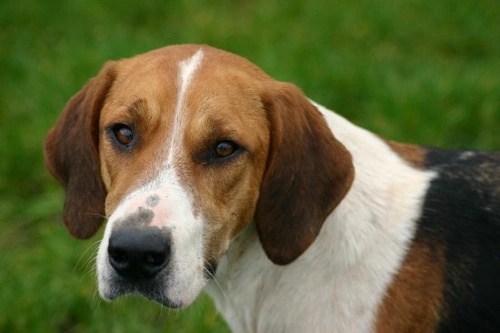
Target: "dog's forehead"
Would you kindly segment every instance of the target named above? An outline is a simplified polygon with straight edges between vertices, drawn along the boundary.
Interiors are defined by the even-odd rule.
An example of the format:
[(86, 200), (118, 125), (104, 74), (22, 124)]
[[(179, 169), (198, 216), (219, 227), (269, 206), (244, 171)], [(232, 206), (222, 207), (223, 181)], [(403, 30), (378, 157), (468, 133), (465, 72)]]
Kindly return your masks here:
[(178, 90), (183, 68), (182, 64), (194, 55), (197, 50), (189, 48), (174, 52), (168, 52), (170, 48), (165, 48), (118, 61), (115, 67), (116, 77), (111, 90), (111, 97), (118, 94), (122, 100), (127, 94), (129, 98), (139, 97), (144, 98), (157, 98), (159, 95), (166, 96), (173, 94)]
[(200, 58), (199, 69), (206, 73), (222, 75), (220, 74), (244, 73), (261, 78), (268, 78), (268, 76), (257, 66), (248, 60), (235, 54), (203, 45), (175, 45), (162, 48), (119, 61), (119, 74), (125, 78), (131, 75), (141, 76), (142, 75), (163, 77), (177, 80), (187, 62), (197, 55), (202, 54)]
[(241, 109), (257, 105), (257, 96), (263, 89), (263, 82), (270, 79), (259, 67), (239, 56), (203, 45), (183, 45), (179, 46), (170, 46), (117, 62), (115, 67), (116, 77), (106, 102), (105, 118), (113, 118), (115, 114), (122, 115), (124, 110), (137, 109), (138, 105), (148, 112), (148, 116), (153, 120), (160, 120), (180, 112), (184, 113), (190, 111), (196, 112), (211, 109), (224, 109), (228, 107), (241, 105)]

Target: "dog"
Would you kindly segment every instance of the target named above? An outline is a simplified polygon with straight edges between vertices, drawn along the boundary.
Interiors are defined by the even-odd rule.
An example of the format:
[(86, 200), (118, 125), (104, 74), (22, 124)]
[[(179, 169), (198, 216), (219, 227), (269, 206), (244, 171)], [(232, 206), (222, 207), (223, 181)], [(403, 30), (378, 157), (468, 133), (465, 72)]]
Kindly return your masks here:
[(234, 332), (497, 332), (500, 326), (500, 152), (451, 151), (390, 141), (359, 127), (308, 98), (293, 84), (276, 81), (245, 58), (204, 45), (173, 45), (124, 60), (109, 62), (70, 100), (45, 140), (45, 162), (50, 172), (65, 188), (64, 223), (75, 238), (85, 239), (95, 235), (106, 215), (107, 223), (97, 257), (98, 290), (107, 301), (133, 292), (171, 308), (185, 308), (205, 289)]

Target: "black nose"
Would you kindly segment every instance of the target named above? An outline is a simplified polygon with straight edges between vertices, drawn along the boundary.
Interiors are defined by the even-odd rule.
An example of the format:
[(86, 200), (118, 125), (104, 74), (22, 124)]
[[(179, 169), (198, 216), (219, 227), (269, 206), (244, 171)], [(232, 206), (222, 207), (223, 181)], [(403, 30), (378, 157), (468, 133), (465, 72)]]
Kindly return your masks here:
[(152, 277), (162, 270), (169, 262), (171, 250), (169, 234), (157, 228), (145, 228), (123, 227), (114, 231), (109, 239), (108, 252), (110, 263), (117, 273), (123, 277), (138, 280)]

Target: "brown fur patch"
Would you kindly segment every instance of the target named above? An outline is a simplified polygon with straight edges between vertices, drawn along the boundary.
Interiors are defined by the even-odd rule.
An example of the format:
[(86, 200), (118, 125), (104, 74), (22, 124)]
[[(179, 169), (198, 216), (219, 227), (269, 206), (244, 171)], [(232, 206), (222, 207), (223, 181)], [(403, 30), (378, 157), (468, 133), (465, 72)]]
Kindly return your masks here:
[(302, 254), (314, 241), (327, 217), (339, 203), (348, 191), (354, 178), (354, 169), (351, 155), (343, 145), (335, 138), (321, 114), (305, 97), (301, 91), (293, 85), (275, 82), (267, 89), (262, 98), (268, 115), (271, 131), (269, 154), (266, 170), (261, 187), (261, 195), (256, 209), (255, 220), (259, 237), (268, 257), (276, 264), (288, 264)]
[(63, 186), (66, 192), (63, 219), (69, 231), (74, 237), (82, 239), (91, 237), (98, 230), (104, 219), (104, 203), (106, 191), (100, 175), (98, 151), (99, 135), (99, 116), (107, 94), (111, 87), (116, 76), (114, 69), (115, 62), (108, 62), (103, 68), (97, 77), (93, 78), (84, 88), (70, 99), (57, 123), (49, 132), (45, 141), (45, 162), (50, 172)]
[(385, 140), (392, 150), (396, 152), (399, 155), (405, 160), (413, 166), (420, 168), (424, 166), (426, 154), (427, 154), (427, 150), (421, 146), (402, 143), (397, 142), (389, 140)]
[(419, 333), (434, 332), (438, 321), (442, 303), (444, 280), (444, 248), (430, 248), (427, 244), (413, 243), (399, 271), (392, 282), (380, 307), (376, 324), (376, 331), (382, 333), (391, 333), (412, 332)]
[[(106, 214), (110, 215), (125, 196), (132, 191), (151, 180), (157, 173), (158, 163), (158, 157), (166, 152), (166, 145), (173, 121), (177, 92), (176, 81), (177, 83), (178, 68), (169, 62), (157, 50), (133, 58), (122, 60), (116, 66), (118, 75), (110, 92), (103, 108), (100, 121), (101, 135), (100, 153), (101, 163), (101, 172), (109, 193), (106, 199)], [(130, 152), (119, 151), (107, 134), (105, 129), (118, 123), (125, 124), (133, 128), (134, 134), (134, 145)], [(174, 52), (168, 57), (172, 61), (182, 61), (182, 55)]]

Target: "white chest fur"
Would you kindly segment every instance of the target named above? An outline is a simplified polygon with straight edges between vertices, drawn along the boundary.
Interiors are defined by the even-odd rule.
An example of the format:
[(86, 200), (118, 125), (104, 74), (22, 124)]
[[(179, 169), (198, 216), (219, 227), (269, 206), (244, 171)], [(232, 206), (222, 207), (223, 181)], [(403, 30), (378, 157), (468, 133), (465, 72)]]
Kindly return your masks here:
[(377, 313), (377, 309), (394, 274), (398, 269), (413, 235), (416, 221), (420, 215), (423, 197), (434, 174), (411, 168), (379, 138), (371, 133), (352, 124), (343, 118), (320, 106), (316, 105), (324, 115), (335, 136), (345, 145), (352, 155), (355, 168), (355, 179), (350, 191), (324, 224), (320, 234), (311, 247), (298, 259), (286, 266), (275, 266), (265, 255), (252, 224), (233, 240), (228, 252), (219, 265), (215, 281), (206, 289), (234, 332), (371, 332)]

